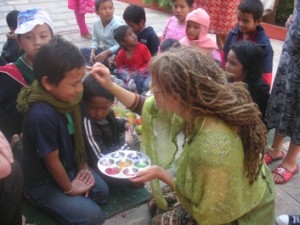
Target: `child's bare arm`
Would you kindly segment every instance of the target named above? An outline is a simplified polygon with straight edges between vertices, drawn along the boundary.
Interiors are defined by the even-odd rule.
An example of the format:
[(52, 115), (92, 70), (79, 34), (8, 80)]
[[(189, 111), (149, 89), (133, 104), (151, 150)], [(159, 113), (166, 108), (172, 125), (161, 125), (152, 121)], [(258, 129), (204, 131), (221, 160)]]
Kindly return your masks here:
[(96, 56), (96, 61), (101, 62), (102, 62), (107, 58), (108, 58), (109, 55), (111, 55), (111, 51), (110, 50), (106, 50), (102, 52)]
[(43, 158), (44, 163), (45, 163), (47, 168), (58, 185), (66, 194), (73, 195), (78, 195), (86, 193), (93, 186), (85, 183), (77, 177), (72, 181), (69, 178), (59, 158), (59, 154), (58, 150), (56, 150), (44, 157)]
[(92, 48), (91, 51), (89, 61), (91, 64), (94, 64), (96, 60), (96, 54), (95, 56), (96, 49)]

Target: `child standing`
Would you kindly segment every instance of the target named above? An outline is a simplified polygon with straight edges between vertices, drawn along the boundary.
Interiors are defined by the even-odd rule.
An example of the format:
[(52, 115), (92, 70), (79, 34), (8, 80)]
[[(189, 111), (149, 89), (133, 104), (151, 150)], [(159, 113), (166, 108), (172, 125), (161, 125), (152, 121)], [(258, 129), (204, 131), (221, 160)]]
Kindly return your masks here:
[(80, 32), (81, 37), (88, 39), (91, 39), (92, 37), (87, 27), (85, 19), (85, 14), (88, 13), (94, 13), (94, 9), (95, 1), (93, 0), (68, 0), (68, 8), (74, 10), (74, 12), (78, 26), (79, 26)]
[(121, 48), (117, 55), (116, 60), (116, 64), (118, 77), (122, 79), (125, 83), (126, 86), (132, 78), (136, 86), (138, 93), (142, 93), (148, 91), (149, 87), (150, 80), (148, 71), (148, 63), (151, 58), (151, 54), (148, 49), (147, 46), (137, 41), (137, 37), (131, 28), (127, 25), (122, 25), (115, 30), (114, 35), (115, 40), (120, 44)]
[(125, 10), (123, 14), (123, 18), (128, 25), (130, 26), (137, 36), (139, 42), (140, 42), (146, 45), (151, 53), (152, 56), (156, 55), (158, 51), (159, 43), (159, 39), (157, 35), (153, 29), (153, 27), (149, 26), (146, 27), (146, 17), (144, 8), (136, 5), (129, 5)]
[(6, 34), (7, 40), (2, 49), (2, 53), (1, 55), (4, 60), (8, 63), (14, 62), (17, 60), (21, 53), (21, 50), (17, 42), (15, 33), (13, 32), (15, 31), (17, 27), (18, 15), (19, 11), (17, 10), (13, 10), (7, 14), (6, 19), (7, 24), (10, 30), (11, 31)]
[(23, 89), (18, 98), (18, 109), (25, 114), (23, 128), (23, 153), (22, 164), (24, 175), (24, 188), (25, 196), (31, 201), (48, 212), (63, 224), (77, 224), (98, 225), (104, 222), (103, 214), (98, 204), (105, 204), (108, 199), (108, 185), (92, 169), (88, 168), (86, 161), (86, 153), (82, 131), (82, 121), (79, 104), (83, 89), (82, 82), (85, 72), (84, 59), (80, 53), (79, 49), (70, 43), (56, 36), (46, 45), (39, 50), (34, 61), (33, 67), (36, 79), (28, 89)]
[[(81, 49), (82, 52), (87, 62), (91, 65), (98, 61), (98, 62), (102, 62), (108, 59), (108, 57), (117, 52), (120, 46), (115, 40), (113, 36), (113, 32), (116, 28), (122, 24), (121, 20), (117, 19), (114, 15), (114, 6), (112, 0), (96, 0), (95, 7), (96, 14), (101, 18), (94, 23), (92, 41), (91, 48), (85, 48)], [(104, 47), (98, 47), (101, 43)]]
[[(132, 138), (133, 127), (125, 118), (116, 118), (112, 108), (111, 108), (114, 102), (114, 96), (101, 86), (92, 75), (88, 75), (83, 82), (84, 91), (83, 94), (83, 98), (84, 108), (86, 112), (84, 118), (84, 128), (88, 149), (90, 165), (95, 171), (98, 171), (97, 163), (101, 156), (110, 153), (119, 149), (126, 149), (133, 146), (133, 136)], [(120, 139), (120, 135), (125, 132), (125, 142)]]
[(0, 108), (2, 109), (0, 115), (0, 128), (10, 142), (12, 134), (21, 133), (21, 119), (19, 114), (16, 109), (16, 99), (22, 87), (27, 87), (34, 81), (34, 76), (32, 68), (32, 64), (36, 54), (40, 47), (48, 43), (51, 39), (53, 35), (53, 23), (47, 12), (40, 9), (30, 9), (19, 12), (18, 17), (18, 25), (15, 33), (17, 36), (17, 41), (19, 45), (24, 52), (25, 53), (12, 64), (8, 64), (4, 66), (0, 67), (1, 76), (0, 77)]
[(165, 39), (170, 38), (174, 39), (179, 40), (183, 38), (185, 34), (185, 24), (186, 26), (185, 20), (188, 13), (192, 11), (194, 0), (172, 0), (172, 9), (174, 16), (171, 17), (168, 21), (165, 27), (162, 35), (161, 42)]
[(211, 55), (214, 60), (219, 63), (221, 62), (221, 58), (219, 50), (217, 45), (215, 41), (214, 41), (208, 37), (208, 30), (210, 22), (210, 18), (206, 11), (202, 8), (198, 8), (189, 13), (186, 17), (186, 24), (185, 37), (180, 41), (183, 45), (194, 46), (205, 52), (209, 55)]
[(224, 55), (223, 62), (225, 62), (229, 51), (231, 46), (235, 43), (242, 40), (249, 40), (254, 42), (263, 48), (264, 54), (264, 61), (263, 80), (271, 87), (272, 79), (273, 55), (273, 50), (269, 38), (266, 34), (263, 28), (260, 24), (262, 18), (263, 12), (263, 6), (260, 0), (243, 0), (238, 7), (237, 15), (238, 23), (230, 32), (225, 43), (223, 51), (224, 51)]
[(197, 7), (200, 7), (204, 9), (210, 16), (211, 21), (210, 22), (209, 33), (212, 33), (216, 35), (216, 41), (218, 46), (220, 50), (222, 50), (228, 34), (231, 29), (236, 25), (236, 12), (237, 8), (240, 3), (241, 0), (195, 0)]

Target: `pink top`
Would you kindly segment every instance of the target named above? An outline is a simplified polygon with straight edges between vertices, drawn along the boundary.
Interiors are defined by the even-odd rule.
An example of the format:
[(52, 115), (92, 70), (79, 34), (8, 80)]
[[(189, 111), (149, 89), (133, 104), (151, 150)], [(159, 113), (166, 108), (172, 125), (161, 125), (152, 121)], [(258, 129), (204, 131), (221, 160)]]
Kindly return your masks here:
[(180, 41), (183, 45), (194, 46), (200, 48), (198, 49), (203, 49), (210, 52), (210, 53), (215, 60), (219, 61), (222, 59), (221, 58), (218, 47), (215, 41), (208, 37), (208, 29), (210, 22), (210, 18), (206, 11), (202, 8), (198, 8), (189, 13), (186, 18), (186, 22), (191, 21), (200, 24), (201, 27), (199, 35), (197, 40), (190, 40), (186, 34), (186, 32), (184, 36)]
[(162, 35), (162, 39), (161, 42), (166, 39), (170, 38), (178, 40), (182, 39), (185, 35), (185, 23), (179, 23), (177, 18), (174, 16), (172, 16), (168, 21), (165, 27)]

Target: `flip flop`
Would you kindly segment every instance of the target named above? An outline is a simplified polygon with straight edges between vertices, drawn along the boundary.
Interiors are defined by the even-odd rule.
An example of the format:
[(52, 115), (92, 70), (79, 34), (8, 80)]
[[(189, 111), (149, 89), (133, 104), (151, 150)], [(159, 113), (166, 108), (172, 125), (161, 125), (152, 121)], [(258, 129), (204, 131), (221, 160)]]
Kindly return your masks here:
[(268, 152), (265, 153), (264, 160), (267, 165), (268, 165), (274, 162), (275, 161), (277, 161), (283, 159), (285, 156), (285, 152), (281, 150), (278, 156), (273, 158)]
[(287, 169), (281, 165), (279, 165), (276, 169), (272, 171), (272, 174), (275, 174), (281, 177), (283, 179), (278, 181), (274, 180), (275, 184), (283, 184), (289, 181), (293, 176), (294, 175), (298, 172), (299, 172), (299, 166), (300, 165), (296, 164), (296, 168), (292, 171), (291, 171)]

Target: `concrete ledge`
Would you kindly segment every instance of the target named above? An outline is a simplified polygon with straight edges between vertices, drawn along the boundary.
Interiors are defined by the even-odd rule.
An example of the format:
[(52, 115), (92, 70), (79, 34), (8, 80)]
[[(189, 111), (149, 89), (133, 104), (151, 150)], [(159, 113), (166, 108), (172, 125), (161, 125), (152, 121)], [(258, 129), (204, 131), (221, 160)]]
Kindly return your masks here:
[(287, 33), (287, 29), (286, 28), (274, 25), (262, 22), (261, 24), (265, 31), (269, 37), (269, 38), (279, 40), (284, 41)]

